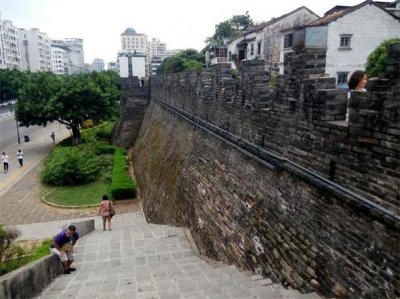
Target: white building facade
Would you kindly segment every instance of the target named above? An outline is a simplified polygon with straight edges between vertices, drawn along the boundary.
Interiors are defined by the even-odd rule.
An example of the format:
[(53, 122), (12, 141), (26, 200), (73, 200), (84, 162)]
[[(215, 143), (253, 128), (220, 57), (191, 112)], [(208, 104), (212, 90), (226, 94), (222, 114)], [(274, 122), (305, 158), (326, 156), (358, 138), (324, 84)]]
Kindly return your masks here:
[(52, 44), (51, 45), (51, 51), (52, 69), (53, 73), (60, 75), (62, 75), (66, 74), (66, 68), (67, 60), (66, 58), (68, 49), (64, 47)]
[[(400, 18), (396, 16), (378, 4), (372, 1), (365, 1), (358, 5), (351, 7), (345, 7), (341, 10), (332, 10), (319, 19), (298, 30), (296, 29), (285, 33), (282, 41), (284, 52), (293, 51), (292, 47), (297, 48), (318, 48), (326, 50), (325, 69), (325, 75), (336, 78), (337, 86), (347, 88), (347, 82), (351, 74), (357, 70), (364, 70), (368, 55), (382, 42), (387, 39), (395, 37), (400, 38)], [(291, 35), (291, 44), (286, 43)]]
[(2, 20), (0, 15), (0, 68), (5, 69), (5, 68), (12, 69), (21, 69), (21, 57), (19, 41), (19, 34), (18, 29), (14, 26), (12, 22), (7, 20)]
[(105, 65), (104, 60), (100, 58), (95, 58), (92, 63), (93, 70), (97, 72), (101, 72), (104, 71)]
[(354, 11), (328, 24), (327, 33), (326, 67), (325, 72), (329, 77), (336, 77), (339, 85), (347, 83), (347, 79), (353, 71), (360, 69), (363, 70), (368, 56), (380, 43), (386, 39), (394, 37), (400, 37), (400, 19), (396, 19), (393, 15), (373, 4), (365, 5)]
[(117, 58), (118, 72), (121, 78), (125, 78), (133, 76), (140, 78), (144, 78), (146, 75), (146, 57), (144, 53), (135, 51), (119, 51)]
[(52, 40), (52, 44), (60, 46), (67, 50), (65, 51), (66, 58), (66, 73), (71, 75), (72, 74), (84, 73), (85, 71), (84, 55), (83, 44), (83, 39), (77, 38), (67, 38), (63, 40)]
[(266, 69), (272, 69), (276, 71), (284, 64), (280, 54), (281, 52), (281, 43), (282, 31), (286, 29), (310, 23), (310, 22), (319, 18), (320, 17), (303, 5), (302, 6), (288, 13), (252, 28), (247, 31), (239, 37), (226, 42), (228, 54), (228, 61), (232, 61), (239, 62), (245, 59), (248, 60), (259, 58), (264, 60), (266, 64)]
[(118, 69), (117, 62), (113, 61), (114, 62), (109, 62), (107, 65), (107, 70), (118, 72)]
[(21, 56), (21, 68), (32, 72), (43, 71), (52, 71), (51, 56), (51, 51), (50, 40), (45, 33), (36, 28), (27, 30), (25, 29), (19, 29), (20, 44)]

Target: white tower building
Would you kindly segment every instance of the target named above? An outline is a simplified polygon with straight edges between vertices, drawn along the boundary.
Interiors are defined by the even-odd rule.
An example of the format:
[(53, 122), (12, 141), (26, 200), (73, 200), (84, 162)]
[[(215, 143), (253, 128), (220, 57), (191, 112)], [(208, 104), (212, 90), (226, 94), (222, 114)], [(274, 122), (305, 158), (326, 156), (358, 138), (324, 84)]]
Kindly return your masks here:
[(52, 71), (51, 57), (51, 53), (50, 40), (45, 32), (40, 32), (38, 28), (34, 28), (29, 30), (23, 29), (19, 29), (19, 41), (21, 53), (21, 66), (23, 70), (28, 70), (33, 72), (40, 71)]
[(66, 70), (67, 58), (66, 60), (68, 49), (64, 47), (59, 45), (51, 44), (51, 51), (52, 65), (52, 69), (53, 73), (58, 74), (66, 74)]
[(6, 68), (13, 69), (11, 68), (20, 69), (21, 67), (21, 57), (19, 41), (19, 36), (18, 29), (14, 26), (12, 22), (7, 20), (2, 20), (0, 14), (0, 68)]

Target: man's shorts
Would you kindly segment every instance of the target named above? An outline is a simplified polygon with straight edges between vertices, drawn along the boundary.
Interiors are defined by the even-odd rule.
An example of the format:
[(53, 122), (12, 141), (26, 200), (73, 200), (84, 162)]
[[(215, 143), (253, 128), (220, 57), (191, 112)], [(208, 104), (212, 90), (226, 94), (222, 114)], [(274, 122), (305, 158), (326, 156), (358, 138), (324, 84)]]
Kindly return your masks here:
[(73, 253), (73, 251), (72, 250), (68, 252), (62, 252), (65, 254), (61, 254), (61, 252), (56, 248), (50, 248), (51, 253), (52, 253), (58, 256), (61, 262), (72, 261), (74, 260)]

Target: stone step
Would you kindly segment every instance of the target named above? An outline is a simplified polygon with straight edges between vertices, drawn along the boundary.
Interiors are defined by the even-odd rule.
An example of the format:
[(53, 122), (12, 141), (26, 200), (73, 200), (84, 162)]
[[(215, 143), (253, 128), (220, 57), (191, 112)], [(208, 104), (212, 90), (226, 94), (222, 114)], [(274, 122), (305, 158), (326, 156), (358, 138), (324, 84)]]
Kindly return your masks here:
[(54, 299), (71, 298), (147, 298), (168, 299), (187, 298), (218, 299), (235, 298), (246, 299), (277, 298), (281, 299), (290, 298), (309, 299), (320, 298), (310, 294), (305, 295), (293, 290), (287, 290), (260, 275), (254, 275), (250, 272), (242, 272), (232, 265), (228, 265), (208, 259), (193, 252), (185, 236), (184, 230), (180, 228), (143, 223), (139, 217), (131, 214), (132, 219), (123, 217), (115, 221), (111, 232), (97, 230), (78, 241), (75, 254), (76, 260), (74, 264), (78, 270), (72, 274), (59, 276), (46, 288), (38, 298), (49, 298)]

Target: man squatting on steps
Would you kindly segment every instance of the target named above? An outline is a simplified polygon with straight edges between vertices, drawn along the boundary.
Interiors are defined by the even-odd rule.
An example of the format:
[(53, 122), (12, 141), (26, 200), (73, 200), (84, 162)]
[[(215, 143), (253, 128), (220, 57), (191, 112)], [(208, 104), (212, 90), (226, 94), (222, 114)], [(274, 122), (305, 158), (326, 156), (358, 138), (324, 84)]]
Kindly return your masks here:
[(63, 274), (70, 274), (71, 271), (75, 271), (77, 269), (70, 267), (70, 266), (74, 260), (73, 253), (73, 247), (76, 243), (79, 238), (79, 235), (76, 230), (76, 226), (70, 225), (67, 229), (63, 230), (55, 237), (52, 245), (50, 249), (52, 253), (58, 256), (60, 260), (63, 267)]

